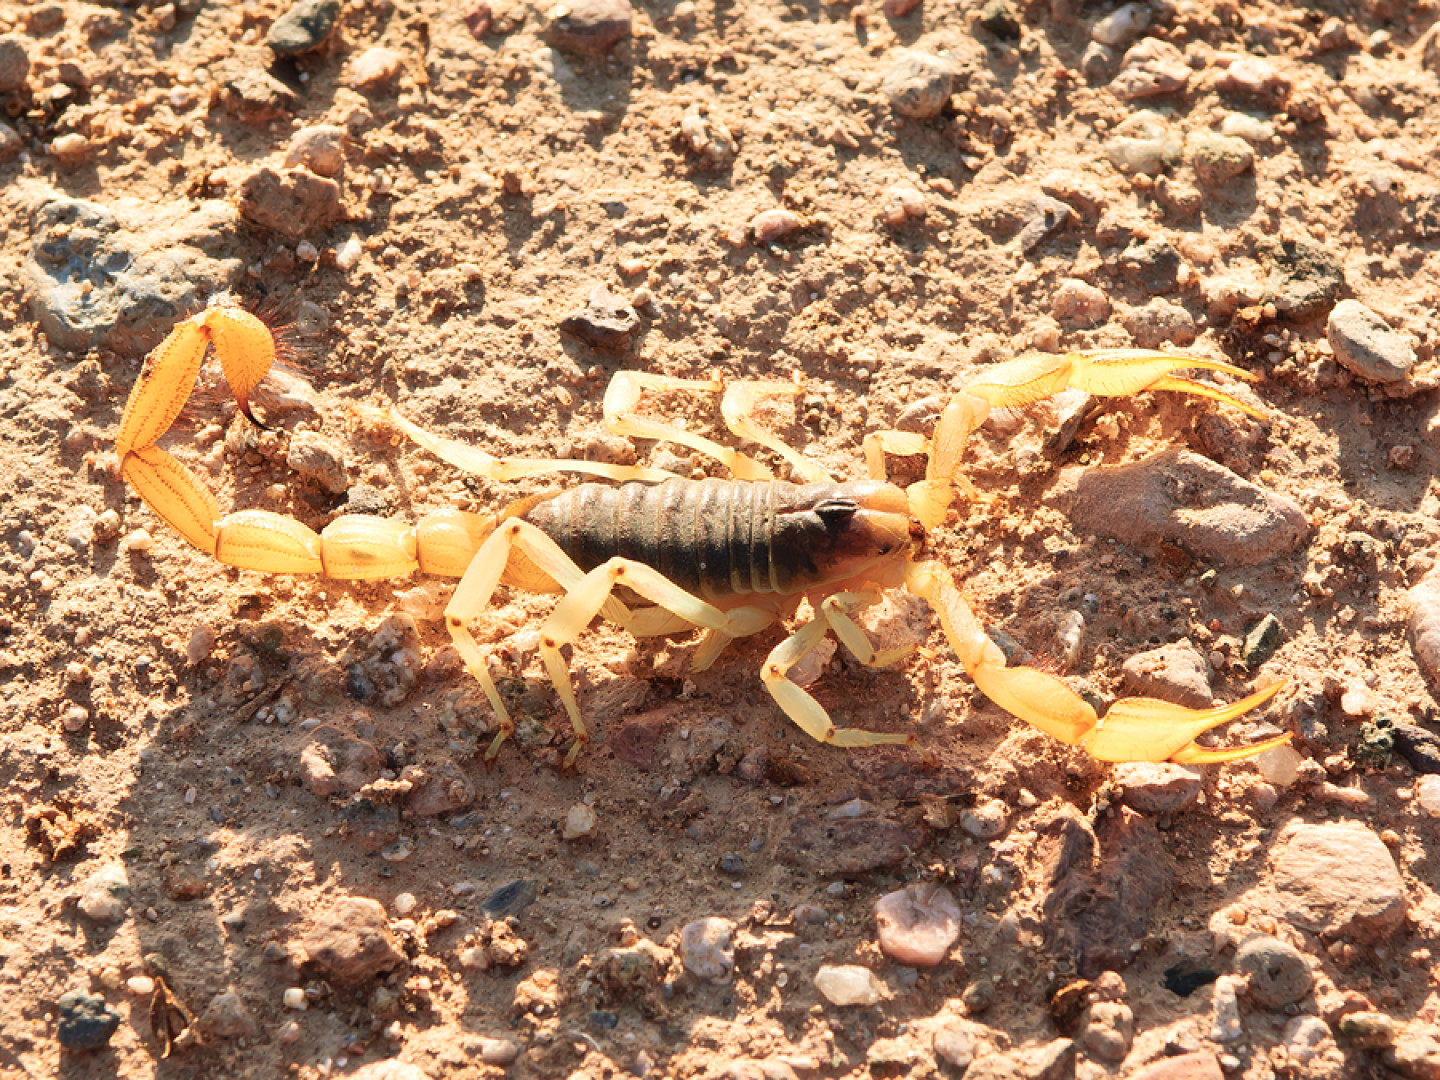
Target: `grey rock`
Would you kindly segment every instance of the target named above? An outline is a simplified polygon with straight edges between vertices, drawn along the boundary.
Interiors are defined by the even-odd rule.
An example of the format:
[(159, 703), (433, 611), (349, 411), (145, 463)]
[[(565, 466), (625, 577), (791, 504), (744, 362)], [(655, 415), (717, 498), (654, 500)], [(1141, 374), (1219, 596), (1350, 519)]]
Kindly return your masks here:
[(8, 34), (0, 37), (0, 93), (9, 93), (19, 90), (26, 84), (31, 67), (31, 62), (23, 39), (17, 35)]
[(1357, 300), (1347, 299), (1335, 305), (1327, 321), (1326, 334), (1338, 362), (1351, 372), (1371, 381), (1386, 383), (1400, 381), (1408, 376), (1416, 361), (1416, 354), (1404, 337), (1392, 329), (1381, 316)]
[(523, 912), (537, 897), (537, 885), (532, 879), (516, 879), (496, 889), (486, 897), (481, 906), (484, 911), (494, 919)]
[(1194, 804), (1198, 799), (1202, 786), (1202, 777), (1199, 770), (1172, 763), (1130, 762), (1116, 765), (1112, 776), (1115, 783), (1123, 789), (1121, 800), (1123, 804), (1143, 814), (1154, 816), (1176, 813)]
[(344, 129), (333, 125), (315, 125), (301, 128), (292, 135), (285, 159), (286, 168), (301, 166), (320, 176), (333, 178), (342, 174), (344, 163)]
[(199, 1018), (197, 1025), (202, 1033), (209, 1037), (227, 1039), (252, 1038), (258, 1033), (258, 1026), (243, 998), (237, 991), (231, 989), (218, 994), (212, 998)]
[(299, 106), (299, 98), (290, 88), (264, 70), (247, 67), (232, 74), (223, 81), (221, 100), (225, 108), (241, 122), (251, 127), (264, 128), (295, 113)]
[(1288, 943), (1267, 935), (1257, 935), (1244, 942), (1237, 951), (1235, 962), (1238, 971), (1249, 976), (1249, 996), (1260, 1006), (1270, 1009), (1280, 1009), (1300, 1001), (1309, 993), (1314, 981), (1312, 973), (1304, 955)]
[(1120, 70), (1110, 85), (1111, 91), (1124, 100), (1139, 100), (1182, 91), (1188, 84), (1190, 69), (1178, 47), (1169, 42), (1154, 38), (1144, 38), (1129, 49), (1122, 58)]
[(561, 331), (575, 337), (596, 348), (616, 350), (627, 348), (640, 324), (637, 312), (627, 301), (613, 293), (602, 284), (594, 288), (587, 298), (585, 307), (564, 319), (560, 325)]
[(1212, 461), (1183, 448), (1171, 448), (1133, 464), (1111, 467), (1063, 470), (1054, 498), (1077, 527), (1139, 548), (1153, 550), (1163, 543), (1175, 543), (1199, 560), (1221, 567), (1257, 565), (1295, 549), (1309, 536), (1309, 525), (1301, 508), (1291, 500), (1260, 488)]
[(1269, 297), (1281, 317), (1300, 322), (1317, 317), (1331, 308), (1344, 285), (1343, 267), (1338, 257), (1326, 248), (1303, 240), (1293, 239), (1279, 242), (1265, 253), (1272, 267), (1267, 286)]
[(924, 844), (926, 833), (886, 819), (872, 817), (823, 819), (802, 815), (794, 820), (780, 847), (782, 861), (816, 873), (831, 874), (853, 874), (900, 865)]
[(337, 24), (340, 12), (340, 0), (299, 0), (271, 25), (266, 37), (266, 43), (277, 56), (287, 57), (300, 55), (322, 47), (332, 34)]
[(125, 917), (125, 908), (131, 892), (127, 870), (124, 863), (116, 861), (102, 866), (87, 879), (78, 902), (79, 911), (96, 923), (111, 924), (122, 922)]
[(1405, 723), (1394, 723), (1391, 727), (1394, 748), (1418, 774), (1426, 775), (1440, 774), (1440, 735), (1417, 725)]
[(1050, 237), (1061, 232), (1074, 216), (1069, 206), (1061, 200), (1042, 194), (1030, 203), (1025, 220), (1016, 236), (1015, 244), (1025, 253), (1029, 253)]
[(312, 481), (331, 494), (342, 494), (350, 487), (344, 453), (321, 437), (309, 431), (297, 431), (291, 437), (287, 451), (286, 461), (290, 468), (304, 478)]
[(1100, 1000), (1092, 1003), (1086, 1011), (1079, 1042), (1086, 1052), (1095, 1059), (1113, 1064), (1121, 1062), (1129, 1051), (1134, 1035), (1135, 1021), (1133, 1010), (1124, 1002)]
[(1179, 251), (1163, 235), (1147, 238), (1137, 237), (1130, 242), (1120, 256), (1119, 263), (1122, 270), (1131, 277), (1148, 293), (1157, 294), (1173, 291), (1177, 287), (1179, 269), (1182, 261)]
[(103, 997), (80, 990), (72, 990), (61, 995), (57, 1002), (59, 1010), (58, 1039), (62, 1048), (68, 1051), (91, 1051), (101, 1049), (107, 1045), (121, 1022), (121, 1015), (109, 1005)]
[(952, 1019), (934, 1032), (932, 1043), (933, 1054), (942, 1062), (960, 1071), (965, 1070), (976, 1057), (983, 1044), (985, 1028), (968, 1020)]
[(298, 240), (309, 233), (325, 229), (341, 217), (340, 188), (336, 182), (302, 169), (287, 169), (282, 172), (263, 166), (245, 179), (239, 189), (239, 213), (247, 221), (290, 240)]
[(734, 923), (724, 918), (708, 917), (690, 922), (682, 928), (679, 951), (685, 971), (704, 982), (720, 984), (729, 982), (734, 971), (735, 959)]
[(379, 776), (382, 766), (382, 758), (371, 743), (353, 736), (332, 725), (320, 725), (311, 734), (311, 740), (300, 753), (300, 774), (306, 785), (317, 797), (326, 798), (356, 791)]
[(159, 343), (177, 321), (201, 307), (206, 297), (229, 287), (243, 270), (240, 259), (211, 257), (206, 248), (224, 249), (233, 235), (234, 209), (214, 199), (195, 207), (154, 205), (126, 199), (108, 207), (85, 200), (57, 196), (44, 202), (35, 213), (30, 254), (25, 267), (27, 289), (35, 319), (53, 345), (75, 351), (104, 347), (128, 356), (143, 355)]
[(1127, 312), (1122, 320), (1122, 324), (1137, 346), (1154, 350), (1167, 343), (1181, 347), (1191, 345), (1196, 337), (1196, 325), (1193, 317), (1184, 307), (1156, 296), (1143, 306)]
[(1220, 187), (1244, 173), (1253, 169), (1255, 157), (1254, 150), (1247, 141), (1242, 138), (1207, 131), (1193, 132), (1187, 140), (1187, 149), (1191, 163), (1200, 182), (1208, 187)]
[(1282, 834), (1269, 854), (1279, 901), (1271, 913), (1307, 930), (1331, 936), (1346, 936), (1365, 943), (1381, 941), (1405, 923), (1407, 904), (1403, 883), (1392, 855), (1374, 831), (1359, 822), (1341, 822), (1314, 825), (1293, 823)]
[(1346, 1014), (1340, 1017), (1338, 1024), (1339, 1034), (1352, 1045), (1368, 1048), (1379, 1048), (1392, 1045), (1396, 1037), (1396, 1024), (1387, 1014), (1374, 1011), (1361, 1011)]
[(1187, 642), (1177, 642), (1131, 656), (1121, 665), (1127, 691), (1137, 696), (1154, 697), (1196, 709), (1209, 707), (1213, 697), (1208, 663), (1203, 655)]
[(403, 776), (416, 784), (406, 798), (407, 809), (419, 816), (435, 816), (464, 808), (474, 802), (476, 791), (463, 769), (453, 760), (445, 759), (424, 768), (407, 768)]
[(633, 13), (629, 0), (564, 0), (552, 12), (546, 30), (546, 36), (551, 45), (563, 51), (585, 55), (598, 55), (607, 52), (631, 34)]
[(937, 116), (948, 102), (954, 79), (953, 67), (947, 59), (914, 50), (904, 50), (897, 57), (884, 77), (881, 90), (896, 112), (913, 119), (928, 119)]

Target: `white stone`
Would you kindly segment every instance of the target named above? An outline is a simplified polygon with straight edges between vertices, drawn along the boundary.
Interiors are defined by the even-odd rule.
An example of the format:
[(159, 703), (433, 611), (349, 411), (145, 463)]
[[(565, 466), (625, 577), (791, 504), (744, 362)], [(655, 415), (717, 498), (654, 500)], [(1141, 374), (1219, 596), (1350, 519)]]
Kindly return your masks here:
[(1415, 794), (1419, 804), (1431, 817), (1440, 817), (1440, 775), (1426, 775), (1418, 780), (1415, 786)]
[(882, 951), (897, 962), (914, 966), (935, 966), (943, 961), (950, 947), (958, 937), (962, 912), (950, 892), (940, 885), (918, 883), (881, 897), (874, 906), (878, 941)]
[(1259, 753), (1254, 760), (1259, 771), (1266, 781), (1277, 787), (1288, 787), (1296, 781), (1302, 757), (1294, 748), (1287, 744)]
[(86, 917), (97, 923), (118, 923), (125, 918), (125, 904), (130, 892), (127, 870), (123, 863), (113, 862), (99, 868), (87, 879), (78, 902), (79, 909)]
[(857, 965), (825, 965), (818, 970), (814, 979), (817, 989), (832, 1004), (840, 1006), (858, 1005), (867, 1006), (883, 1000), (886, 995), (884, 983), (868, 968)]
[(685, 971), (704, 981), (717, 984), (726, 983), (733, 974), (734, 964), (733, 924), (730, 920), (714, 917), (691, 921), (681, 931), (680, 954)]
[(567, 841), (582, 838), (590, 835), (594, 830), (596, 823), (596, 814), (592, 808), (584, 804), (575, 804), (567, 813), (562, 830), (562, 838)]

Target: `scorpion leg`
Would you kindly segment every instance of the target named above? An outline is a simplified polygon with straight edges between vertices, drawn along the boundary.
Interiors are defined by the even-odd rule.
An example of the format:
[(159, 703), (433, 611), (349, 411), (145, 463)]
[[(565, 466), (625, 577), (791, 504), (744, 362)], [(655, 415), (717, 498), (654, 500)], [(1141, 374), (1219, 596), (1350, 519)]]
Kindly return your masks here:
[(721, 392), (725, 386), (718, 376), (708, 380), (690, 380), (644, 372), (622, 371), (616, 373), (607, 388), (603, 403), (603, 410), (606, 426), (614, 433), (623, 436), (674, 442), (718, 460), (739, 480), (770, 480), (774, 477), (764, 465), (734, 448), (726, 447), (688, 431), (676, 424), (667, 424), (633, 415), (645, 392), (688, 391)]
[(877, 654), (863, 632), (844, 612), (859, 610), (879, 599), (872, 593), (839, 593), (821, 603), (819, 614), (778, 644), (770, 653), (762, 668), (761, 677), (765, 687), (788, 717), (817, 741), (843, 747), (863, 747), (885, 744), (911, 745), (916, 741), (914, 734), (884, 733), (852, 728), (837, 728), (822, 705), (806, 690), (788, 679), (788, 671), (814, 649), (831, 629), (835, 629), (837, 638), (863, 663), (872, 666), (885, 666), (912, 650), (888, 650)]
[(541, 627), (540, 655), (571, 720), (577, 741), (565, 758), (563, 767), (570, 767), (590, 737), (581, 717), (568, 670), (560, 651), (563, 645), (575, 639), (602, 610), (617, 587), (626, 587), (659, 607), (687, 621), (729, 639), (759, 631), (774, 617), (759, 618), (760, 608), (740, 608), (727, 613), (689, 593), (649, 566), (621, 557), (614, 557), (592, 570), (575, 584), (565, 583), (566, 594)]
[(1005, 655), (988, 636), (955, 585), (948, 571), (934, 561), (907, 564), (906, 584), (910, 591), (924, 598), (938, 614), (947, 639), (973, 681), (992, 702), (1035, 727), (1067, 744), (1078, 745), (1098, 760), (1197, 763), (1221, 762), (1252, 756), (1290, 741), (1290, 734), (1242, 747), (1209, 750), (1194, 741), (1197, 736), (1264, 704), (1285, 685), (1281, 682), (1265, 688), (1231, 705), (1198, 711), (1155, 699), (1129, 698), (1115, 702), (1102, 719), (1089, 703), (1054, 676), (1029, 667), (1006, 667)]
[(382, 416), (418, 445), (455, 467), (495, 482), (503, 482), (555, 472), (576, 472), (621, 482), (635, 480), (655, 483), (675, 477), (672, 472), (640, 466), (628, 466), (572, 459), (549, 459), (516, 457), (498, 458), (473, 445), (433, 434), (413, 423), (392, 407), (385, 410), (357, 409), (361, 414)]
[(803, 387), (798, 372), (790, 382), (763, 381), (738, 381), (727, 384), (721, 405), (722, 415), (730, 431), (738, 437), (750, 440), (764, 446), (784, 459), (805, 483), (826, 482), (833, 479), (827, 470), (784, 443), (777, 437), (758, 426), (752, 416), (761, 395), (798, 395)]
[[(498, 731), (485, 756), (486, 761), (493, 760), (505, 740), (513, 734), (515, 725), (498, 693), (484, 656), (469, 629), (469, 623), (488, 607), (495, 588), (501, 581), (516, 549), (544, 576), (563, 590), (577, 587), (586, 575), (542, 530), (522, 519), (514, 518), (504, 522), (487, 537), (474, 556), (451, 597), (445, 611), (445, 620), (455, 646), (470, 673), (479, 683), (496, 716)], [(616, 600), (609, 598), (612, 605), (628, 618), (629, 611)]]

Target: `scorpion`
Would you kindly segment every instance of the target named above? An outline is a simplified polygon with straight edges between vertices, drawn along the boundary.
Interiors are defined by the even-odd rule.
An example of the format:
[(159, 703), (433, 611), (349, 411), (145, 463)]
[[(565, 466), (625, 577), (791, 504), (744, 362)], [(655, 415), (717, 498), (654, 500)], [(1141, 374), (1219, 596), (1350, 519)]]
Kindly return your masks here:
[[(188, 468), (157, 444), (179, 415), (212, 348), (241, 413), (258, 424), (248, 398), (276, 360), (275, 340), (264, 321), (234, 305), (216, 304), (182, 321), (150, 354), (124, 409), (115, 445), (122, 475), (152, 510), (191, 544), (225, 565), (277, 574), (321, 574), (334, 579), (378, 579), (420, 573), (460, 579), (443, 612), (453, 644), (494, 711), (497, 731), (484, 756), (489, 762), (516, 729), (469, 625), (486, 610), (498, 585), (561, 596), (539, 631), (539, 655), (573, 728), (574, 742), (563, 762), (568, 768), (590, 740), (561, 650), (601, 615), (637, 637), (703, 630), (692, 667), (703, 671), (735, 640), (793, 620), (806, 599), (811, 616), (772, 648), (762, 666), (760, 680), (784, 714), (816, 740), (844, 748), (915, 743), (915, 735), (837, 727), (819, 701), (786, 675), (830, 633), (864, 666), (895, 664), (916, 646), (877, 650), (855, 617), (892, 589), (904, 589), (928, 602), (960, 664), (985, 696), (1010, 714), (1102, 761), (1224, 762), (1254, 755), (1286, 742), (1288, 734), (1244, 746), (1205, 748), (1196, 737), (1265, 704), (1285, 684), (1276, 682), (1231, 704), (1198, 710), (1151, 698), (1118, 699), (1103, 715), (1056, 676), (1031, 666), (1009, 666), (941, 561), (926, 554), (927, 533), (942, 527), (956, 491), (974, 492), (959, 470), (966, 440), (994, 408), (1023, 406), (1072, 387), (1103, 398), (1160, 389), (1207, 397), (1262, 418), (1265, 414), (1213, 385), (1173, 375), (1181, 369), (1206, 369), (1253, 381), (1256, 376), (1220, 361), (1137, 348), (1028, 355), (986, 367), (947, 399), (931, 435), (885, 429), (863, 436), (868, 480), (841, 481), (757, 424), (753, 414), (760, 397), (799, 393), (799, 376), (790, 382), (687, 379), (640, 371), (620, 371), (609, 381), (603, 401), (604, 426), (617, 435), (670, 441), (717, 460), (734, 478), (685, 479), (656, 468), (572, 459), (503, 457), (424, 431), (393, 408), (373, 411), (417, 444), (459, 469), (499, 482), (562, 471), (597, 478), (568, 490), (523, 498), (493, 515), (441, 509), (413, 522), (356, 513), (337, 516), (318, 534), (295, 518), (253, 508), (221, 516), (215, 498)], [(800, 482), (779, 481), (762, 461), (685, 429), (636, 414), (646, 392), (720, 393), (722, 417), (731, 434), (773, 451)], [(924, 457), (925, 475), (904, 489), (886, 479), (886, 456)]]

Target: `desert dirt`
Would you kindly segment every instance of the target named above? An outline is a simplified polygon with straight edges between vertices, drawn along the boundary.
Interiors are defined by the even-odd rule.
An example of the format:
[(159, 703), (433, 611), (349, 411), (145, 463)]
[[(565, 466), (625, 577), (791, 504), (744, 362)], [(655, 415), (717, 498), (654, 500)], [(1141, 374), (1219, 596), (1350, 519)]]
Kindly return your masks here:
[[(1440, 1025), (1440, 831), (1419, 805), (1413, 766), (1354, 754), (1367, 720), (1432, 724), (1436, 701), (1407, 638), (1406, 593), (1434, 563), (1440, 536), (1433, 351), (1437, 336), (1440, 79), (1431, 3), (1153, 3), (1148, 34), (1180, 50), (1189, 83), (1147, 101), (1111, 89), (1125, 46), (1082, 62), (1103, 4), (926, 1), (897, 16), (872, 3), (640, 3), (628, 34), (598, 56), (550, 46), (544, 5), (348, 2), (323, 48), (278, 61), (265, 40), (284, 3), (86, 4), (0, 4), (0, 29), (23, 43), (29, 78), (2, 98), (12, 132), (0, 182), (0, 1077), (329, 1077), (395, 1057), (434, 1077), (959, 1075), (966, 1056), (937, 1031), (974, 1033), (980, 1074), (1044, 1076), (1126, 1076), (1168, 1055), (1209, 1076), (1435, 1076), (1421, 1060), (1340, 1030), (1344, 1013), (1379, 1013), (1410, 1034)], [(900, 600), (875, 629), (926, 649), (883, 670), (822, 653), (810, 688), (839, 724), (918, 736), (916, 746), (844, 750), (816, 744), (781, 714), (758, 678), (779, 629), (734, 643), (709, 671), (692, 672), (693, 635), (641, 642), (599, 621), (568, 655), (593, 742), (566, 772), (569, 725), (533, 647), (553, 598), (504, 589), (475, 628), (521, 730), (485, 763), (494, 718), (436, 616), (450, 583), (280, 578), (224, 567), (185, 543), (121, 481), (112, 442), (144, 355), (168, 325), (87, 347), (55, 344), (42, 329), (32, 250), (41, 208), (59, 196), (123, 208), (136, 235), (212, 207), (205, 244), (236, 301), (283, 329), (292, 382), (259, 406), (278, 430), (261, 433), (238, 415), (212, 374), (165, 442), (232, 509), (263, 506), (319, 527), (349, 508), (411, 518), (449, 506), (490, 513), (557, 480), (496, 484), (463, 475), (359, 411), (395, 403), (423, 427), (498, 455), (587, 457), (724, 475), (707, 457), (603, 431), (601, 398), (615, 370), (804, 380), (801, 395), (762, 408), (765, 424), (842, 479), (863, 477), (862, 437), (1014, 354), (1132, 345), (1153, 323), (1135, 315), (1161, 294), (1180, 345), (1263, 377), (1217, 380), (1268, 417), (1162, 392), (1105, 400), (1058, 443), (1049, 403), (994, 418), (970, 443), (965, 472), (976, 489), (931, 541), (989, 627), (1104, 702), (1125, 696), (1124, 660), (1175, 641), (1194, 645), (1218, 701), (1287, 679), (1277, 700), (1218, 741), (1291, 731), (1302, 763), (1288, 786), (1247, 761), (1201, 767), (1200, 793), (1168, 810), (1135, 810), (1109, 767), (1011, 717), (974, 690), (930, 615)], [(1252, 564), (1217, 565), (1172, 542), (1132, 546), (1074, 526), (1059, 495), (1064, 470), (1132, 462), (1185, 446), (1303, 508), (1304, 541)], [(1288, 827), (1359, 821), (1394, 858), (1406, 915), (1379, 935), (1329, 933), (1247, 901), (1277, 886), (1271, 853)], [(1254, 163), (1226, 178), (1171, 158), (1158, 178), (1119, 170), (1105, 153), (1110, 131), (1141, 108), (1159, 109), (1181, 141), (1243, 113)], [(338, 205), (327, 215), (255, 222), (240, 193), (260, 168), (283, 171), (292, 133), (319, 124), (343, 131)], [(1282, 1009), (1240, 994), (1241, 1038), (1216, 1039), (1211, 981), (1231, 970), (1242, 923), (1297, 946), (1316, 989)], [(956, 940), (938, 966), (905, 966), (879, 949), (872, 906), (913, 882), (942, 883), (962, 908)], [(1387, 390), (1336, 365), (1324, 332), (1330, 306), (1349, 296), (1379, 312), (1417, 351), (1415, 373)], [(320, 967), (305, 935), (344, 896), (384, 904), (393, 957), (349, 982)], [(1074, 927), (1053, 906), (1056, 822), (1101, 835), (1100, 885), (1147, 898)], [(1086, 933), (1120, 942), (1097, 966), (1119, 971), (1135, 1034), (1116, 1057), (1084, 1039), (1055, 988), (1100, 976)], [(956, 78), (937, 116), (901, 116), (882, 84), (902, 47), (946, 58)], [(1275, 244), (1320, 249), (1341, 274), (1322, 304), (1277, 310)], [(732, 920), (734, 973), (711, 982), (680, 969), (681, 928), (706, 916)], [(616, 346), (594, 346), (561, 327), (600, 284), (634, 307), (636, 329)], [(77, 988), (103, 998), (120, 1022), (102, 1049), (61, 1048), (59, 998)], [(868, 966), (887, 986), (874, 1005), (835, 1006), (814, 985), (821, 965)], [(306, 430), (346, 460), (343, 494), (288, 466), (288, 446)], [(670, 393), (645, 410), (730, 444), (714, 399)], [(79, 906), (91, 875), (118, 862), (129, 883), (113, 922)], [(366, 761), (331, 784), (304, 754), (323, 735)], [(1277, 651), (1252, 671), (1241, 662), (1244, 634), (1270, 614), (1283, 629)], [(1166, 286), (1122, 252), (1161, 237), (1181, 256)], [(1322, 1018), (1331, 1039), (1303, 1066), (1288, 1025), (1305, 1014)], [(175, 998), (168, 1058), (151, 1016), (157, 978)], [(1085, 617), (1073, 664), (1059, 626), (1071, 610)], [(1211, 976), (1184, 997), (1173, 988), (1182, 961)], [(1102, 310), (1056, 305), (1073, 279)], [(234, 87), (267, 71), (292, 95)], [(1245, 55), (1271, 66), (1258, 77), (1225, 78)]]

